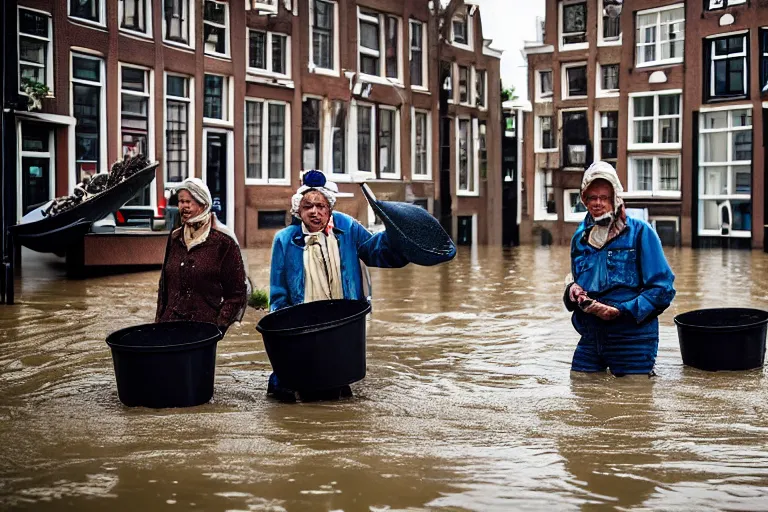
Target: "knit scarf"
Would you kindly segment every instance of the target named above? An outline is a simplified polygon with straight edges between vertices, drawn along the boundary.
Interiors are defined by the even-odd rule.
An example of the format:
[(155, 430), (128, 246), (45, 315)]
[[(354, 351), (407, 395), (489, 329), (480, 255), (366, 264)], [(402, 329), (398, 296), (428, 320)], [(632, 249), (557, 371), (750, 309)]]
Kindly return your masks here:
[(210, 212), (210, 209), (206, 209), (202, 214), (184, 223), (183, 228), (183, 237), (187, 250), (189, 251), (194, 247), (201, 244), (207, 240), (212, 226), (212, 220), (213, 216)]
[(333, 221), (332, 216), (327, 226), (322, 231), (311, 233), (302, 222), (302, 231), (305, 236), (305, 246), (303, 257), (305, 279), (304, 302), (310, 302), (320, 300), (343, 299), (343, 290), (340, 266), (340, 256), (338, 242), (333, 232)]

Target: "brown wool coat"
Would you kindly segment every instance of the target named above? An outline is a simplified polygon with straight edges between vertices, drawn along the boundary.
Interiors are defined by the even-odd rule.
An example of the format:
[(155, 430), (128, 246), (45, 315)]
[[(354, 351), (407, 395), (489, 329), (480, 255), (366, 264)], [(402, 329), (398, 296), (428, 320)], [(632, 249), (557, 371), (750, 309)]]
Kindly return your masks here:
[(211, 230), (206, 241), (188, 251), (184, 242), (181, 228), (171, 235), (167, 257), (161, 275), (156, 316), (155, 322), (184, 320), (208, 322), (216, 324), (224, 330), (237, 320), (237, 315), (247, 302), (244, 266), (239, 246), (232, 238), (214, 229)]

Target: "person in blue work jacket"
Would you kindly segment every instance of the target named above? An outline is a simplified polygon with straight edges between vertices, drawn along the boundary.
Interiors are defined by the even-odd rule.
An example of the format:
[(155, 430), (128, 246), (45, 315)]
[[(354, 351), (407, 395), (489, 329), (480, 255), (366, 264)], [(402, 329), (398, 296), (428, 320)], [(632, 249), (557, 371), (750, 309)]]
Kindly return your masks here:
[(659, 238), (654, 229), (644, 221), (627, 217), (621, 195), (623, 189), (614, 168), (608, 162), (595, 162), (585, 171), (581, 187), (581, 198), (588, 211), (584, 220), (577, 229), (571, 241), (571, 273), (568, 277), (564, 300), (567, 310), (573, 311), (572, 323), (581, 337), (572, 359), (572, 370), (579, 372), (600, 372), (608, 369), (616, 376), (631, 374), (653, 374), (659, 339), (658, 316), (669, 306), (675, 295), (673, 285), (674, 277), (663, 252)]
[[(369, 267), (397, 268), (405, 266), (409, 262), (391, 247), (386, 230), (372, 235), (355, 219), (344, 213), (333, 211), (336, 201), (337, 186), (332, 182), (328, 182), (323, 172), (312, 170), (302, 176), (302, 185), (292, 199), (291, 212), (295, 219), (293, 223), (276, 234), (273, 242), (270, 277), (270, 311), (317, 300), (346, 299), (365, 299), (360, 261)], [(267, 394), (292, 393), (279, 385), (276, 375), (271, 375)]]

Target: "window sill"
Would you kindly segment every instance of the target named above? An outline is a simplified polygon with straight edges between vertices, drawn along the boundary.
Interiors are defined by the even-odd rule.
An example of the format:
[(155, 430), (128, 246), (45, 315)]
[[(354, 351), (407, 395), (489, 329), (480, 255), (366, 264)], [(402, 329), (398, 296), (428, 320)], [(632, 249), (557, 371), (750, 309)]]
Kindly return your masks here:
[(683, 64), (683, 59), (675, 59), (677, 60), (662, 61), (658, 61), (648, 62), (640, 64), (636, 64), (635, 68), (640, 70), (644, 70), (648, 68), (661, 67), (669, 67), (677, 65)]
[(413, 181), (417, 181), (421, 182), (432, 181), (432, 176), (430, 175), (420, 175), (412, 174), (411, 179)]
[(623, 199), (647, 199), (651, 198), (658, 199), (664, 199), (677, 200), (681, 199), (681, 192), (671, 192), (673, 191), (665, 192), (656, 191), (654, 192), (643, 192), (627, 191), (622, 196)]
[(697, 234), (700, 236), (719, 237), (726, 238), (734, 237), (732, 238), (751, 238), (751, 232), (747, 231), (730, 231), (728, 235), (722, 235), (721, 230), (700, 230)]
[(536, 103), (549, 103), (553, 101), (553, 100), (552, 96), (549, 96), (545, 97), (536, 97), (535, 100)]
[(431, 92), (426, 88), (422, 86), (411, 86), (412, 91), (415, 92), (428, 95), (431, 95)]
[(588, 49), (590, 43), (586, 42), (584, 43), (564, 44), (560, 43), (559, 51), (563, 52), (568, 51), (574, 51)]
[(622, 40), (620, 37), (619, 39), (615, 41), (611, 41), (599, 40), (597, 44), (598, 47), (609, 47), (622, 46)]
[(205, 125), (226, 128), (233, 128), (233, 121), (227, 121), (218, 119), (210, 118), (203, 117), (203, 124)]
[(208, 58), (212, 58), (220, 61), (231, 62), (231, 56), (227, 55), (228, 54), (223, 54), (208, 52), (204, 52), (204, 56)]
[(563, 166), (562, 169), (563, 171), (572, 172), (583, 172), (586, 168), (586, 166), (581, 167), (571, 166)]
[(457, 190), (456, 195), (459, 197), (479, 197), (479, 191), (467, 191)]
[(456, 48), (468, 51), (473, 51), (473, 47), (469, 44), (459, 43), (452, 40), (450, 42), (451, 46), (455, 47)]
[(280, 181), (266, 181), (257, 179), (249, 178), (245, 178), (245, 185), (248, 186), (291, 186), (290, 182), (286, 180)]
[(294, 81), (289, 78), (277, 76), (263, 75), (254, 75), (249, 72), (246, 76), (246, 82), (251, 83), (256, 83), (265, 85), (286, 87), (292, 89), (295, 87)]
[(97, 22), (89, 20), (76, 17), (70, 15), (68, 18), (70, 22), (90, 28), (100, 30), (106, 32), (108, 31), (105, 23), (101, 22)]
[(673, 150), (678, 150), (682, 149), (682, 143), (666, 144), (636, 144), (628, 144), (627, 151), (650, 151)]
[(606, 91), (601, 90), (596, 92), (596, 98), (615, 98), (620, 96), (620, 92), (618, 90), (614, 90)]
[(534, 215), (534, 221), (557, 221), (558, 217), (556, 213), (554, 214), (543, 214)]
[(341, 76), (340, 75), (339, 71), (335, 69), (323, 68), (310, 65), (308, 68), (309, 73), (327, 76), (337, 77)]
[(374, 84), (389, 85), (396, 87), (402, 88), (405, 86), (397, 79), (384, 77), (362, 73), (360, 73), (359, 77), (362, 81)]
[(562, 97), (562, 101), (568, 101), (583, 100), (588, 99), (588, 95), (584, 95), (570, 96), (571, 95)]
[(163, 44), (172, 48), (192, 53), (195, 51), (194, 46), (187, 44), (182, 43), (169, 40), (163, 39)]
[(560, 148), (553, 148), (549, 149), (541, 148), (536, 148), (534, 152), (537, 153), (557, 153), (559, 149)]
[(711, 96), (706, 98), (705, 101), (706, 104), (712, 104), (723, 103), (731, 101), (740, 101), (749, 99), (749, 96), (746, 94), (741, 94), (739, 95), (724, 97)]
[(119, 31), (120, 35), (147, 42), (153, 42), (153, 36), (151, 32), (142, 32), (130, 30), (131, 29), (120, 28)]
[(399, 173), (385, 174), (382, 173), (380, 177), (374, 181), (390, 182), (397, 181), (401, 181), (401, 176)]

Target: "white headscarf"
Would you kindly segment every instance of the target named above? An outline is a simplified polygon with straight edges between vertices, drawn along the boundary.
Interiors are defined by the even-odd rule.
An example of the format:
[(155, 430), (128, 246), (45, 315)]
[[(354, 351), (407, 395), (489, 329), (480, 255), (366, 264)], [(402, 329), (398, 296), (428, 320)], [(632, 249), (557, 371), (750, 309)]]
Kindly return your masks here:
[(620, 195), (624, 191), (613, 165), (603, 161), (596, 161), (584, 173), (581, 186), (581, 197), (584, 204), (588, 204), (586, 196), (586, 191), (595, 180), (602, 179), (606, 181), (611, 185), (613, 192), (613, 211), (609, 212), (594, 220), (595, 224), (589, 232), (589, 243), (595, 247), (602, 248), (608, 240), (618, 235), (625, 228), (626, 218), (623, 200)]
[(188, 220), (183, 226), (185, 242), (187, 245), (188, 250), (197, 245), (204, 242), (207, 238), (211, 227), (216, 230), (230, 237), (239, 247), (239, 243), (235, 235), (228, 227), (221, 223), (211, 211), (211, 207), (213, 202), (211, 193), (207, 185), (200, 178), (192, 177), (184, 180), (174, 191), (177, 193), (182, 190), (188, 191), (195, 201), (203, 207), (202, 212), (195, 217)]

